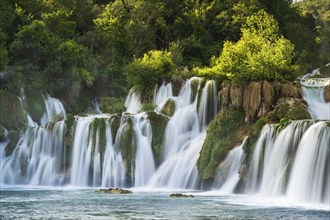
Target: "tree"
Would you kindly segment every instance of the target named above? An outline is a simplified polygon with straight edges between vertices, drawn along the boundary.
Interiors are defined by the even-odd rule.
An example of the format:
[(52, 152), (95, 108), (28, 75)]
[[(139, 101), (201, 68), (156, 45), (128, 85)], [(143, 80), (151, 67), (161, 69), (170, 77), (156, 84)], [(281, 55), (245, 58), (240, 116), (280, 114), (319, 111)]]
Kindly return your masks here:
[(141, 58), (135, 58), (134, 61), (126, 65), (125, 69), (126, 75), (127, 73), (128, 81), (130, 86), (135, 86), (143, 93), (152, 93), (154, 87), (157, 83), (161, 83), (165, 80), (169, 80), (171, 76), (175, 70), (175, 65), (172, 60), (172, 54), (166, 51), (152, 50), (147, 53)]
[(293, 57), (294, 45), (282, 36), (278, 34), (279, 30), (278, 24), (274, 17), (270, 15), (263, 10), (247, 18), (246, 25), (241, 29), (242, 33), (242, 38), (236, 43), (225, 41), (223, 49), (219, 58), (214, 58), (212, 62), (213, 66), (212, 69), (221, 74), (225, 75), (230, 79), (237, 81), (264, 80), (275, 80), (284, 78), (287, 79), (292, 79), (296, 70), (296, 66), (292, 64)]

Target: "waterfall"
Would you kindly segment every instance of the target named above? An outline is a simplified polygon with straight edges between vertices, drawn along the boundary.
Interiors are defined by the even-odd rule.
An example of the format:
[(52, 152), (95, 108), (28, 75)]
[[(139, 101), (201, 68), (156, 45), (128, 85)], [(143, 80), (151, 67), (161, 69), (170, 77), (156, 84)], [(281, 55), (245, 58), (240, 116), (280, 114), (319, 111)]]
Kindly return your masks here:
[(329, 122), (318, 122), (310, 127), (304, 134), (300, 142), (294, 163), (288, 186), (287, 195), (291, 198), (300, 201), (304, 201), (316, 203), (321, 203), (330, 204), (330, 145), (330, 131)]
[(109, 121), (109, 116), (100, 116), (78, 117), (77, 120), (76, 129), (74, 137), (72, 153), (71, 159), (72, 163), (70, 177), (72, 185), (87, 186), (95, 186), (120, 187), (124, 186), (124, 180), (125, 170), (123, 160), (121, 154), (116, 151), (116, 147), (112, 140)]
[(246, 141), (246, 138), (241, 145), (234, 148), (229, 152), (225, 160), (219, 165), (218, 170), (217, 177), (213, 185), (213, 189), (216, 190), (220, 189), (220, 191), (228, 193), (233, 193), (237, 184), (238, 184), (239, 180), (239, 170), (242, 163), (245, 157), (245, 154), (242, 148)]
[[(155, 187), (182, 188), (196, 188), (198, 183), (198, 175), (196, 163), (206, 135), (205, 126), (201, 126), (202, 123), (207, 123), (207, 105), (209, 104), (208, 100), (214, 100), (214, 82), (212, 81), (206, 82), (201, 96), (199, 105), (202, 113), (198, 114), (198, 91), (200, 90), (201, 82), (200, 78), (193, 77), (183, 85), (177, 97), (172, 97), (175, 103), (175, 111), (173, 116), (169, 121), (166, 128), (165, 133), (163, 146), (164, 150), (163, 162), (157, 170), (150, 181), (148, 186)], [(217, 106), (214, 101), (213, 106)]]
[(199, 124), (203, 127), (206, 127), (211, 120), (216, 116), (218, 109), (218, 105), (217, 90), (215, 82), (216, 81), (210, 80), (208, 81), (207, 81), (203, 89), (199, 106), (198, 112), (198, 116), (201, 123)]
[(134, 113), (138, 113), (141, 107), (140, 97), (134, 89), (133, 87), (131, 90), (130, 90), (125, 102), (126, 112), (134, 114)]
[(324, 88), (325, 86), (330, 84), (330, 78), (321, 78), (319, 79), (303, 79), (301, 82), (303, 94), (303, 97), (307, 102), (309, 106), (309, 109), (312, 119), (330, 120), (330, 102), (326, 103), (324, 99)]
[(156, 105), (161, 106), (168, 98), (173, 96), (172, 88), (172, 84), (170, 83), (166, 84), (164, 82), (160, 87), (158, 90), (156, 85), (154, 92), (154, 100), (153, 100)]
[(134, 186), (144, 186), (148, 182), (155, 171), (155, 164), (151, 147), (151, 143), (152, 135), (151, 126), (149, 120), (147, 120), (145, 115), (135, 115), (133, 122), (133, 126), (135, 134), (136, 145), (136, 149), (135, 172), (135, 177)]
[(263, 129), (255, 147), (249, 167), (248, 178), (245, 189), (245, 193), (258, 193), (267, 197), (274, 197), (284, 195), (301, 201), (321, 203), (329, 203), (329, 185), (330, 181), (329, 164), (330, 154), (329, 156), (330, 129), (328, 123), (323, 121), (315, 123), (312, 121), (294, 121), (280, 132), (276, 132), (276, 125), (266, 125)]
[(19, 184), (42, 185), (60, 185), (64, 183), (65, 179), (65, 173), (64, 171), (66, 166), (65, 155), (65, 147), (64, 136), (65, 126), (64, 121), (59, 121), (52, 125), (52, 127), (45, 128), (41, 127), (28, 127), (22, 134), (14, 151), (11, 156), (5, 158), (1, 158), (1, 162), (0, 164), (2, 175), (1, 184)]

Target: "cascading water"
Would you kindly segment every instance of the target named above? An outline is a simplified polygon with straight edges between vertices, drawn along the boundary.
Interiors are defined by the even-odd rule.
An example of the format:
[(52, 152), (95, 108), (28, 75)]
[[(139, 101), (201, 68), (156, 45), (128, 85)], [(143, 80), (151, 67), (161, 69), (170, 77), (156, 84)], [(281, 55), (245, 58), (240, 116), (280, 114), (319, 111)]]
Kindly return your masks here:
[(276, 133), (275, 125), (268, 125), (264, 127), (255, 148), (250, 164), (250, 168), (248, 178), (245, 189), (245, 193), (258, 193), (267, 197), (281, 196), (285, 195), (298, 201), (302, 201), (318, 203), (329, 203), (329, 182), (330, 178), (329, 167), (329, 161), (330, 157), (329, 153), (330, 133), (329, 123), (323, 121), (315, 123), (312, 121), (294, 121), (280, 132)]
[(138, 95), (134, 89), (135, 88), (132, 88), (129, 93), (127, 97), (125, 102), (126, 112), (134, 114), (134, 113), (138, 113), (141, 107), (141, 103), (139, 95)]
[(226, 158), (220, 165), (218, 168), (218, 172), (217, 177), (213, 185), (213, 189), (215, 190), (219, 190), (226, 193), (233, 193), (237, 184), (238, 184), (239, 180), (239, 170), (242, 163), (245, 157), (245, 154), (242, 148), (246, 141), (246, 138), (241, 145), (236, 147), (229, 152), (227, 157)]
[(330, 85), (330, 78), (323, 78), (319, 79), (303, 79), (301, 82), (303, 94), (303, 97), (307, 102), (309, 106), (309, 110), (312, 117), (312, 119), (330, 120), (330, 102), (325, 102), (324, 97), (324, 88), (326, 85)]
[(329, 122), (318, 122), (310, 127), (304, 134), (299, 144), (298, 151), (295, 158), (294, 164), (290, 178), (287, 193), (288, 197), (300, 201), (330, 204), (330, 146), (329, 148), (330, 140), (330, 131)]
[(36, 123), (32, 123), (33, 127), (27, 127), (24, 132), (21, 133), (21, 136), (13, 153), (8, 157), (1, 158), (0, 166), (2, 174), (0, 184), (20, 184), (43, 185), (60, 185), (64, 183), (65, 179), (65, 170), (67, 165), (65, 143), (65, 125), (64, 121), (54, 121), (61, 113), (61, 117), (65, 116), (64, 108), (57, 99), (48, 97), (44, 99), (47, 107), (46, 112), (48, 123), (43, 127), (36, 126)]
[(161, 106), (168, 98), (173, 96), (172, 88), (172, 84), (170, 83), (166, 84), (164, 83), (160, 86), (160, 87), (158, 90), (156, 85), (154, 92), (154, 102), (157, 106)]
[[(193, 188), (197, 187), (198, 174), (196, 166), (196, 162), (197, 160), (206, 135), (205, 127), (203, 123), (207, 123), (208, 112), (207, 107), (209, 103), (208, 100), (215, 100), (212, 106), (217, 106), (217, 102), (216, 95), (213, 82), (211, 81), (206, 83), (201, 96), (200, 105), (201, 113), (199, 114), (197, 109), (198, 95), (198, 90), (200, 89), (201, 79), (199, 78), (190, 78), (182, 87), (178, 97), (172, 97), (175, 103), (175, 111), (173, 116), (168, 123), (166, 129), (164, 139), (164, 161), (154, 175), (149, 183), (149, 186), (154, 187), (183, 188)], [(215, 107), (213, 113), (211, 110), (211, 115), (215, 114), (217, 109)]]
[(135, 115), (133, 121), (133, 126), (135, 134), (136, 151), (135, 170), (135, 177), (134, 186), (144, 186), (148, 182), (155, 171), (155, 164), (151, 147), (152, 133), (151, 126), (149, 120), (147, 120), (145, 115)]
[(124, 185), (125, 170), (123, 160), (121, 154), (117, 152), (112, 140), (109, 121), (109, 116), (91, 116), (77, 118), (76, 129), (74, 137), (72, 154), (71, 158), (72, 164), (70, 177), (72, 185), (86, 186), (90, 186), (123, 187)]

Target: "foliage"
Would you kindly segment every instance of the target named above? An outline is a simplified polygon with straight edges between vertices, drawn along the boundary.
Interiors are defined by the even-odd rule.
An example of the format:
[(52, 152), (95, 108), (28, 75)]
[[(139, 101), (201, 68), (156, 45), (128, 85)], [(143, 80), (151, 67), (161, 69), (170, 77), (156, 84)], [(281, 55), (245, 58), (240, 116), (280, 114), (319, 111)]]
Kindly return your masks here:
[(134, 85), (140, 87), (143, 93), (149, 90), (152, 90), (155, 84), (163, 82), (165, 80), (170, 80), (171, 76), (175, 70), (175, 66), (172, 60), (172, 56), (171, 52), (154, 50), (147, 53), (141, 58), (135, 58), (133, 62), (128, 64), (125, 68), (125, 71), (127, 75), (129, 83), (132, 87)]
[(144, 102), (141, 108), (141, 111), (145, 112), (150, 111), (154, 111), (157, 106), (152, 102), (146, 102), (145, 104)]
[(242, 33), (242, 37), (236, 44), (228, 41), (225, 42), (220, 57), (212, 59), (213, 68), (211, 68), (221, 74), (225, 75), (230, 79), (236, 81), (267, 80), (290, 79), (295, 77), (296, 66), (292, 64), (293, 59), (294, 45), (292, 44), (286, 39), (278, 34), (279, 28), (276, 20), (271, 16), (262, 10), (257, 13), (247, 18), (246, 25), (241, 29)]
[[(111, 1), (97, 0), (33, 0), (29, 1), (19, 0), (1, 0), (0, 6), (0, 71), (2, 71), (1, 88), (14, 92), (21, 87), (28, 85), (35, 89), (47, 91), (52, 95), (63, 99), (70, 106), (78, 105), (82, 91), (93, 99), (97, 97), (123, 97), (127, 92), (129, 86), (137, 84), (144, 90), (149, 90), (153, 83), (169, 78), (174, 72), (178, 77), (185, 78), (195, 75), (222, 80), (228, 77), (240, 81), (266, 79), (293, 78), (298, 65), (300, 74), (321, 65), (329, 64), (329, 3), (325, 0), (312, 0), (295, 3), (285, 0), (270, 1), (264, 0), (203, 1), (149, 0), (115, 0)], [(221, 56), (216, 58), (220, 52)]]

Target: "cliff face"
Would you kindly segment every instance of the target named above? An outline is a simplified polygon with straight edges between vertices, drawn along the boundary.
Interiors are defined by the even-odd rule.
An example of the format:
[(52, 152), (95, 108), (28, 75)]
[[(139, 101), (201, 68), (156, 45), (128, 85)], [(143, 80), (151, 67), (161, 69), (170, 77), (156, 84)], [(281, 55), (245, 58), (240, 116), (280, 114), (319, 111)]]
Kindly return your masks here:
[[(219, 93), (221, 108), (217, 116), (210, 124), (207, 130), (207, 135), (201, 151), (197, 165), (203, 189), (210, 188), (216, 174), (215, 172), (221, 163), (226, 157), (229, 151), (242, 143), (244, 137), (250, 135), (249, 145), (253, 145), (253, 143), (257, 138), (262, 127), (266, 122), (271, 123), (278, 123), (283, 118), (294, 120), (311, 118), (309, 113), (307, 104), (302, 99), (302, 93), (300, 84), (294, 84), (288, 81), (274, 82), (261, 81), (259, 82), (251, 82), (246, 85), (231, 83), (226, 81), (223, 82)], [(233, 114), (236, 112), (241, 112), (241, 114)], [(246, 151), (252, 152), (252, 148)]]
[[(247, 85), (243, 86), (239, 84), (232, 84), (227, 81), (222, 83), (222, 87), (220, 93), (221, 108), (234, 107), (243, 109), (245, 114), (245, 123), (251, 124), (261, 117), (265, 117), (272, 122), (278, 122), (281, 118), (286, 117), (290, 119), (309, 119), (308, 107), (302, 99), (302, 93), (300, 85), (288, 81), (274, 82), (270, 83), (266, 81), (255, 82), (251, 82)], [(297, 113), (299, 114), (292, 114)]]

